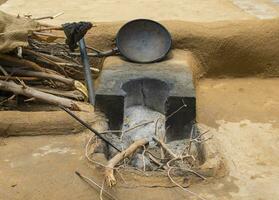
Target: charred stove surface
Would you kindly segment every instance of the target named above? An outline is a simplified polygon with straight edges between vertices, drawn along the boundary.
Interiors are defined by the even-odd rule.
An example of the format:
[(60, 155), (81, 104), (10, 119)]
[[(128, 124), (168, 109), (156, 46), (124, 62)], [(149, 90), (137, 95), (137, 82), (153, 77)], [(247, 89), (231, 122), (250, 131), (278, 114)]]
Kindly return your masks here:
[(163, 114), (165, 114), (165, 104), (169, 95), (169, 91), (170, 91), (168, 84), (162, 81), (156, 79), (142, 78), (140, 79), (130, 80), (122, 85), (122, 90), (126, 93), (125, 98), (125, 108), (126, 108), (137, 105), (142, 105), (162, 113)]

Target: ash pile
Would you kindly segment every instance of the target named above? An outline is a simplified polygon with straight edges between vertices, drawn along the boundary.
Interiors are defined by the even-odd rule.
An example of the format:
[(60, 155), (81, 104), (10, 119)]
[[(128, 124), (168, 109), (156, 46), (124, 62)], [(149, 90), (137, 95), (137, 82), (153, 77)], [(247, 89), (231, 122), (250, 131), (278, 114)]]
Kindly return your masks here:
[[(168, 117), (161, 113), (141, 105), (137, 105), (125, 109), (124, 116), (125, 116), (122, 131), (112, 131), (111, 133), (107, 133), (107, 137), (122, 151), (126, 149), (131, 145), (137, 141), (143, 140), (147, 143), (139, 148), (130, 158), (125, 165), (131, 166), (144, 171), (164, 170), (169, 164), (175, 165), (180, 168), (190, 169), (199, 166), (201, 161), (200, 158), (202, 152), (199, 152), (199, 147), (201, 140), (196, 136), (197, 132), (194, 123), (190, 134), (192, 135), (192, 139), (187, 138), (173, 141), (166, 141), (166, 130), (165, 125)], [(116, 155), (117, 151), (110, 147), (108, 153), (108, 157), (109, 159)]]

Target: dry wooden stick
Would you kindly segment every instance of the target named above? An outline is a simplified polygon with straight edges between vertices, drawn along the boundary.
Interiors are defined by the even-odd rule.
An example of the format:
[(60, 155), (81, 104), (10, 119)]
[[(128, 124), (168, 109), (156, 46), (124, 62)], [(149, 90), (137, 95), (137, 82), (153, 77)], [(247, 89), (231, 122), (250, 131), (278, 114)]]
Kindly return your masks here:
[(146, 171), (146, 166), (145, 159), (145, 155), (146, 149), (144, 145), (143, 147), (144, 149), (142, 153), (142, 157), (143, 167), (143, 171)]
[(154, 122), (153, 120), (150, 121), (145, 122), (138, 124), (137, 124), (134, 126), (133, 126), (130, 128), (123, 131), (124, 130), (107, 130), (101, 133), (120, 133), (124, 132), (125, 133), (137, 128), (148, 124)]
[(103, 192), (105, 183), (105, 179), (102, 184), (102, 187), (101, 188), (99, 198), (100, 196), (100, 200), (103, 200)]
[(0, 54), (0, 64), (3, 65), (13, 67), (27, 67), (32, 68), (37, 71), (49, 73), (58, 74), (57, 72), (49, 69), (46, 69), (42, 67), (35, 63), (28, 60), (23, 59), (19, 59), (19, 58), (3, 54)]
[[(61, 66), (74, 67), (81, 69), (84, 67), (82, 65), (78, 65), (74, 63), (55, 63)], [(100, 71), (99, 69), (94, 67), (90, 67), (91, 71), (97, 73), (101, 72)]]
[(163, 168), (165, 170), (169, 169), (168, 168), (154, 157), (150, 152), (148, 152), (149, 154), (148, 155), (151, 160), (157, 165), (158, 165), (158, 168), (157, 169)]
[(55, 95), (59, 96), (73, 99), (81, 101), (85, 99), (85, 96), (78, 90), (67, 91), (61, 90), (50, 88), (32, 87), (35, 89), (46, 93)]
[[(60, 16), (64, 14), (64, 12), (59, 12), (61, 13), (58, 13), (52, 16), (46, 16), (42, 17), (32, 18), (34, 20), (38, 20), (49, 19), (53, 19)], [(29, 17), (31, 17), (30, 15)]]
[(193, 174), (194, 174), (200, 178), (204, 180), (207, 180), (207, 178), (199, 173), (191, 169), (186, 169), (182, 168), (184, 169), (178, 168), (179, 169), (183, 171), (184, 171), (184, 170)]
[(184, 160), (186, 158), (191, 158), (194, 162), (196, 160), (194, 156), (190, 155), (184, 155), (186, 156), (181, 156), (174, 158), (170, 160), (166, 163), (167, 167), (169, 168), (173, 167), (171, 165), (174, 161), (179, 160)]
[(15, 98), (17, 96), (13, 94), (12, 96), (7, 98), (0, 102), (0, 106), (1, 105)]
[(114, 169), (117, 164), (124, 159), (130, 156), (140, 147), (141, 147), (149, 142), (145, 139), (141, 139), (136, 141), (132, 144), (125, 150), (117, 154), (111, 159), (108, 162), (105, 169), (105, 179), (108, 186), (111, 187), (115, 185), (116, 184), (116, 180), (114, 176)]
[(18, 94), (26, 96), (30, 98), (34, 97), (35, 99), (52, 104), (57, 105), (61, 105), (65, 107), (69, 108), (73, 110), (78, 110), (76, 111), (82, 110), (82, 105), (83, 103), (71, 100), (66, 98), (58, 97), (57, 96), (45, 93), (32, 88), (25, 85), (19, 85), (13, 82), (9, 82), (0, 80), (0, 90), (9, 91), (15, 93), (13, 94)]
[(55, 62), (59, 62), (64, 63), (62, 62), (66, 63), (69, 62), (69, 61), (59, 57), (52, 55), (46, 53), (38, 52), (28, 49), (24, 48), (24, 52), (23, 50), (24, 53), (32, 55), (37, 54), (35, 55), (40, 55), (51, 60)]
[(135, 129), (146, 125), (155, 122), (152, 120), (138, 124), (136, 124), (136, 125), (132, 127), (127, 129), (127, 130), (122, 131), (121, 129), (120, 133), (121, 132), (120, 138), (122, 142), (123, 136), (124, 134), (130, 131)]
[(6, 76), (8, 76), (9, 75), (5, 69), (0, 65), (0, 71)]
[(41, 58), (42, 61), (45, 62), (50, 65), (54, 65), (55, 67), (61, 69), (59, 70), (63, 71), (64, 74), (66, 74), (64, 68), (59, 65), (54, 61), (47, 56), (46, 56), (43, 54), (39, 52), (34, 51), (29, 49), (24, 48), (24, 54), (31, 55), (29, 56), (34, 56), (35, 58), (39, 57), (37, 58)]
[[(83, 66), (79, 64), (73, 62), (69, 62), (69, 61), (59, 57), (52, 55), (51, 55), (44, 53), (38, 52), (28, 49), (25, 48), (24, 51), (25, 54), (30, 55), (34, 55), (38, 57), (42, 58), (50, 64), (60, 68), (67, 67), (72, 67), (80, 69), (80, 70), (83, 69)], [(101, 71), (97, 68), (91, 67), (92, 72), (98, 73)], [(63, 70), (64, 72), (64, 69)]]
[(159, 144), (160, 144), (161, 147), (173, 158), (177, 158), (178, 156), (170, 150), (164, 142), (157, 138), (158, 137), (153, 136), (153, 139)]
[(55, 74), (51, 74), (43, 72), (30, 71), (26, 70), (22, 70), (14, 68), (9, 69), (8, 67), (6, 70), (14, 75), (26, 76), (33, 77), (41, 78), (50, 79), (54, 80), (59, 81), (68, 85), (69, 85), (74, 88), (75, 84), (75, 80), (70, 78), (67, 78), (61, 75)]
[(195, 123), (191, 128), (190, 138), (188, 150), (187, 154), (190, 155), (191, 148), (193, 140), (191, 139), (193, 139), (193, 135)]
[(85, 156), (89, 162), (94, 163), (92, 164), (96, 164), (105, 168), (106, 166), (103, 164), (90, 158), (89, 155), (88, 151), (89, 147), (89, 145), (90, 145), (92, 140), (97, 137), (94, 135), (92, 136), (91, 136), (86, 145), (85, 150)]
[(4, 81), (11, 80), (18, 80), (18, 79), (26, 81), (31, 81), (38, 80), (38, 78), (34, 77), (23, 77), (19, 76), (21, 77), (12, 76), (8, 75), (9, 76), (0, 76), (0, 80), (6, 80)]

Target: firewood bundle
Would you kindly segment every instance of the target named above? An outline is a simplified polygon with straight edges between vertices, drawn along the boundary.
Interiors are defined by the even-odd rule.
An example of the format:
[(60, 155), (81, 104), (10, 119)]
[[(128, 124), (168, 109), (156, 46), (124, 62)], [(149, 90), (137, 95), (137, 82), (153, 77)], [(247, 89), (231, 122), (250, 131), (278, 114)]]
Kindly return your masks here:
[[(83, 72), (83, 67), (78, 56), (73, 56), (68, 47), (64, 42), (63, 32), (61, 27), (41, 27), (35, 30), (32, 30), (28, 37), (28, 45), (25, 47), (19, 47), (7, 53), (0, 53), (0, 105), (4, 105), (18, 95), (28, 97), (23, 100), (26, 101), (41, 101), (56, 105), (61, 105), (76, 110), (81, 110), (81, 106), (87, 99), (87, 90), (82, 82)], [(99, 69), (91, 67), (92, 75), (95, 76), (99, 73)], [(55, 29), (56, 33), (52, 33)]]

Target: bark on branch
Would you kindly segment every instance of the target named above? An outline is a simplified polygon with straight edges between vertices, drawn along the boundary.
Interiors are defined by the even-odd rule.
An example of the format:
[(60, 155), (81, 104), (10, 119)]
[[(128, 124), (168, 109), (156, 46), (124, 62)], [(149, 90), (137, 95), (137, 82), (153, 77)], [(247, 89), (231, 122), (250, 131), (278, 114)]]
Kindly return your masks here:
[(50, 79), (54, 80), (59, 81), (66, 84), (66, 85), (70, 85), (70, 86), (74, 87), (74, 82), (76, 81), (70, 78), (67, 78), (61, 75), (45, 73), (46, 72), (38, 72), (34, 71), (22, 70), (14, 68), (11, 69), (7, 68), (6, 70), (11, 73), (13, 74), (11, 75), (27, 76), (41, 78)]
[(16, 57), (11, 56), (4, 54), (0, 54), (0, 65), (14, 67), (26, 67), (31, 68), (37, 71), (49, 73), (55, 74), (59, 74), (57, 72), (49, 69), (46, 69), (31, 61), (23, 59), (20, 59)]
[(12, 92), (16, 94), (23, 95), (32, 98), (32, 97), (38, 100), (52, 104), (56, 105), (60, 105), (71, 109), (74, 110), (78, 111), (82, 110), (82, 104), (86, 104), (84, 103), (83, 103), (71, 100), (66, 98), (58, 97), (57, 96), (45, 93), (32, 88), (25, 85), (19, 85), (13, 82), (9, 82), (0, 80), (0, 90), (8, 91)]
[(117, 154), (110, 160), (108, 162), (105, 169), (105, 178), (107, 185), (111, 187), (115, 185), (116, 184), (116, 180), (114, 176), (114, 167), (121, 161), (126, 158), (130, 156), (140, 147), (141, 147), (149, 142), (145, 139), (141, 139), (136, 141), (132, 144), (125, 150)]

